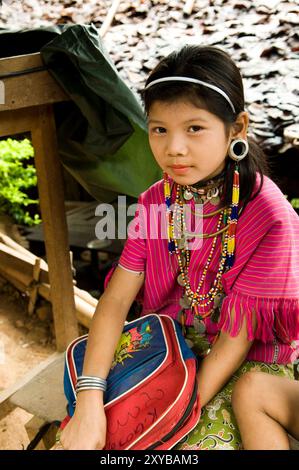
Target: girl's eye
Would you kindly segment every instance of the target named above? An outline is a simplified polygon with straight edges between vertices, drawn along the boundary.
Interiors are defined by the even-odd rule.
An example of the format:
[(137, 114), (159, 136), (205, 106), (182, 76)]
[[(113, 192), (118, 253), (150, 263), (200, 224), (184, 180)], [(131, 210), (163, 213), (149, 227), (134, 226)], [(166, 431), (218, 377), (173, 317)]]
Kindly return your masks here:
[(156, 128), (152, 128), (151, 131), (152, 132), (156, 134), (162, 134), (166, 132), (166, 129), (162, 127), (154, 127)]
[(195, 125), (194, 126), (190, 126), (189, 130), (191, 130), (191, 133), (195, 133), (200, 131), (201, 129), (202, 131), (202, 127)]

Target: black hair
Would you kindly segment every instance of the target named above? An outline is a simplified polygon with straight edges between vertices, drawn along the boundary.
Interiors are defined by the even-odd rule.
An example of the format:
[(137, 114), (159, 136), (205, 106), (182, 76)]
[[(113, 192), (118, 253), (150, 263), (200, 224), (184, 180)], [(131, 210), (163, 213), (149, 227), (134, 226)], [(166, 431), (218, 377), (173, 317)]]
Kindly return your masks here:
[[(173, 102), (182, 99), (206, 109), (222, 120), (228, 136), (230, 127), (235, 123), (237, 116), (244, 110), (245, 104), (242, 78), (238, 67), (226, 52), (216, 47), (210, 46), (185, 45), (179, 50), (173, 52), (159, 62), (149, 75), (146, 85), (159, 78), (175, 76), (184, 76), (204, 81), (216, 86), (223, 90), (229, 97), (235, 108), (235, 113), (226, 99), (219, 93), (204, 86), (187, 82), (174, 82), (160, 83), (140, 92), (147, 116), (150, 108), (155, 101)], [(247, 156), (239, 162), (240, 184), (240, 201), (244, 209), (247, 203), (259, 194), (263, 183), (263, 176), (268, 174), (268, 166), (264, 152), (259, 147), (252, 137), (248, 137), (249, 151)], [(234, 161), (228, 157), (225, 169), (225, 181), (223, 195), (223, 203), (228, 206), (231, 202)], [(253, 194), (256, 181), (256, 173), (260, 174), (261, 180), (257, 191)]]

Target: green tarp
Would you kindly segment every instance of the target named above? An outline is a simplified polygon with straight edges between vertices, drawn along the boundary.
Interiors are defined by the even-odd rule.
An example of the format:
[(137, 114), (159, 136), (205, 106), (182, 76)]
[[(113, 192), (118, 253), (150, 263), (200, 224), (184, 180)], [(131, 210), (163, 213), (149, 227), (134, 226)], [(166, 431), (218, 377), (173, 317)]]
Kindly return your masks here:
[[(41, 55), (48, 69), (69, 96), (73, 102), (57, 105), (55, 110), (57, 119), (59, 152), (64, 166), (96, 200), (109, 202), (120, 194), (136, 197), (149, 186), (161, 177), (161, 172), (154, 160), (148, 142), (145, 116), (138, 98), (123, 81), (99, 38), (97, 29), (92, 25), (73, 25), (60, 28), (44, 28), (43, 35), (54, 35), (52, 39), (40, 48)], [(30, 39), (30, 52), (34, 52), (32, 43), (34, 36), (33, 31), (3, 32), (0, 36), (0, 54), (3, 50), (3, 37), (14, 37), (13, 43), (17, 49), (17, 37)], [(21, 55), (24, 41), (19, 50)]]

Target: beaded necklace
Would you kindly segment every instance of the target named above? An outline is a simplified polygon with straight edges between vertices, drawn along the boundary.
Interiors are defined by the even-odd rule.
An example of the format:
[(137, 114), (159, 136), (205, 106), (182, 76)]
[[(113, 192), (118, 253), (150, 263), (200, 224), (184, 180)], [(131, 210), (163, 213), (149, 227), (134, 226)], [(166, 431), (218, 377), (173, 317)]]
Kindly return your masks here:
[(209, 202), (215, 206), (219, 205), (220, 201), (220, 197), (219, 196), (223, 188), (223, 186), (219, 183), (224, 179), (220, 177), (217, 181), (206, 185), (205, 187), (196, 187), (189, 185), (185, 186), (182, 190), (182, 196), (185, 200), (190, 201), (188, 200), (194, 199), (197, 203), (202, 204)]
[[(194, 316), (201, 320), (209, 316), (215, 312), (215, 308), (219, 309), (224, 296), (222, 284), (221, 280), (223, 273), (232, 267), (234, 261), (235, 239), (238, 216), (239, 192), (239, 175), (237, 163), (234, 171), (232, 201), (230, 208), (224, 207), (210, 214), (213, 215), (219, 214), (216, 232), (213, 234), (207, 234), (206, 238), (213, 237), (213, 243), (196, 290), (195, 292), (191, 288), (189, 275), (190, 257), (190, 252), (188, 248), (188, 243), (184, 210), (185, 203), (181, 186), (175, 183), (176, 191), (175, 202), (173, 212), (171, 209), (171, 192), (169, 179), (167, 174), (164, 174), (164, 191), (167, 214), (168, 228), (168, 250), (171, 255), (176, 254), (178, 261), (180, 272), (177, 279), (178, 284), (184, 288), (184, 294), (180, 301), (180, 305), (183, 309), (180, 313), (181, 322), (184, 326), (185, 320), (184, 310), (188, 309), (192, 309)], [(208, 292), (205, 294), (200, 293), (204, 283), (209, 267), (211, 263), (217, 242), (217, 237), (222, 233), (222, 246), (218, 270), (212, 285)], [(176, 238), (175, 227), (179, 224), (184, 237)], [(206, 313), (199, 313), (198, 307), (209, 307), (213, 302), (213, 307)], [(224, 228), (220, 229), (222, 224), (225, 224)], [(193, 238), (195, 234), (190, 234)]]

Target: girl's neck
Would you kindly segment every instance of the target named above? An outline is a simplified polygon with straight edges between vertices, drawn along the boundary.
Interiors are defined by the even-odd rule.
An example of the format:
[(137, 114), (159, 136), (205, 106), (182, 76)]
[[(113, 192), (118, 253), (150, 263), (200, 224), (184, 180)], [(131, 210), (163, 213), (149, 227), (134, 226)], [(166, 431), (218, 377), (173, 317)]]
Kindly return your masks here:
[(216, 184), (224, 179), (226, 173), (226, 169), (225, 167), (222, 171), (212, 177), (208, 177), (197, 182), (191, 185), (188, 185), (196, 188), (201, 188), (211, 184)]

